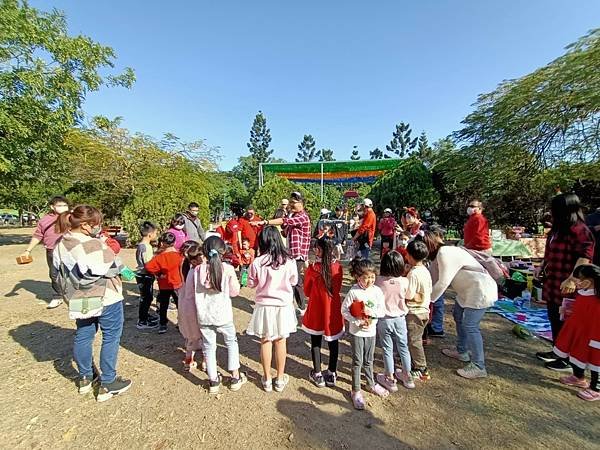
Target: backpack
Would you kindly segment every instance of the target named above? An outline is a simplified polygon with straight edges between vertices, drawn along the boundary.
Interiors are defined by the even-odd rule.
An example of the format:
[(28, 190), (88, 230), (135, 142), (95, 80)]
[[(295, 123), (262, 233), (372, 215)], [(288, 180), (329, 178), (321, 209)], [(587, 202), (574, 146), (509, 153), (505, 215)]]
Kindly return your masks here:
[(471, 255), (477, 261), (499, 286), (502, 286), (507, 278), (509, 278), (509, 271), (502, 261), (484, 252), (475, 250), (468, 249), (463, 247), (465, 251)]

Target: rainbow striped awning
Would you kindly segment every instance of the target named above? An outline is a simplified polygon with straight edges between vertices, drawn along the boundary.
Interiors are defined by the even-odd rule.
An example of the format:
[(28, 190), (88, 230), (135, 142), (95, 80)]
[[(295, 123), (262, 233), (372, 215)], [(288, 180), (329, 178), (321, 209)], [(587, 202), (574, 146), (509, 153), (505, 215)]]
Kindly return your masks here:
[(397, 159), (382, 159), (380, 160), (315, 162), (299, 163), (272, 163), (262, 164), (262, 169), (263, 173), (274, 173), (281, 177), (300, 183), (316, 183), (333, 184), (344, 183), (373, 182), (386, 171), (397, 168), (401, 160)]

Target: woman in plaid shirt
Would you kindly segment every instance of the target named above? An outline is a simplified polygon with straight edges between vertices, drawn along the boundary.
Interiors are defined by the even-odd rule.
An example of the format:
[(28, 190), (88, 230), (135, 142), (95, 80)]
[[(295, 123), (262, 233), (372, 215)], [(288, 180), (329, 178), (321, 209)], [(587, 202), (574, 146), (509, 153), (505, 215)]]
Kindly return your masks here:
[[(541, 267), (545, 273), (543, 288), (543, 297), (547, 304), (548, 315), (552, 330), (553, 344), (555, 344), (563, 324), (560, 315), (559, 309), (564, 298), (574, 298), (576, 287), (575, 280), (572, 274), (575, 268), (583, 264), (590, 264), (594, 251), (595, 242), (592, 233), (585, 224), (578, 196), (572, 193), (556, 195), (551, 201), (552, 227), (548, 235), (544, 258)], [(545, 362), (547, 368), (558, 371), (570, 371), (571, 367), (566, 360), (560, 358), (553, 352), (537, 352), (536, 357)]]

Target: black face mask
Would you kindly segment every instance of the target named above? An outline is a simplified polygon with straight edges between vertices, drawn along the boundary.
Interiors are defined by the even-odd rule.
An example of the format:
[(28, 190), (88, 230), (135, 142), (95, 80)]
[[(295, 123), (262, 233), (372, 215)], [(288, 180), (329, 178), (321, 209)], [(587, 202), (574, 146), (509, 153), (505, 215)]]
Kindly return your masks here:
[(253, 212), (252, 214), (250, 213), (246, 213), (245, 216), (248, 219), (252, 219), (254, 216)]

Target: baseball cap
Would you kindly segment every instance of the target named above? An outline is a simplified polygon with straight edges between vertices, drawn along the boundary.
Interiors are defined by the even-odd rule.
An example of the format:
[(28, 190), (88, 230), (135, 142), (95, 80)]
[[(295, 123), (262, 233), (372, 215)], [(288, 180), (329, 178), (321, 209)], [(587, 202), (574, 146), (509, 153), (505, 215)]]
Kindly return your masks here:
[(373, 205), (373, 204), (372, 200), (371, 200), (367, 198), (366, 198), (362, 201), (362, 205), (363, 204), (368, 207), (372, 207)]
[(390, 208), (386, 208), (385, 210), (384, 208), (384, 213), (392, 213), (392, 210)]

